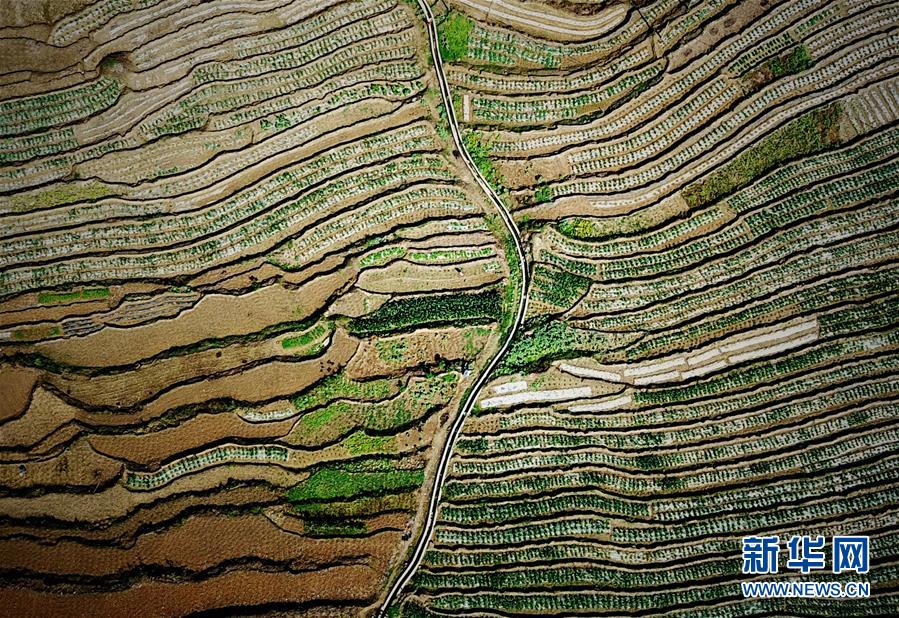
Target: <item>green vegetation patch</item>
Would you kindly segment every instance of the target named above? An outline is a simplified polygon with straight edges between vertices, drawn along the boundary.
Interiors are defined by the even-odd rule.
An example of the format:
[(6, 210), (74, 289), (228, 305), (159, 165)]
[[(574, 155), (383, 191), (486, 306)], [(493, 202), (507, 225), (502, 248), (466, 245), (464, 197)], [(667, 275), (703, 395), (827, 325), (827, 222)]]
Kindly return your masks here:
[(533, 331), (517, 336), (497, 370), (497, 376), (520, 372), (528, 373), (544, 369), (551, 361), (578, 356), (585, 353), (595, 353), (618, 349), (639, 337), (636, 333), (608, 333), (575, 328), (561, 321), (555, 321), (536, 327)]
[(368, 267), (381, 266), (397, 259), (404, 257), (406, 253), (406, 249), (401, 246), (393, 246), (375, 251), (364, 256), (360, 261), (360, 266), (364, 268)]
[(474, 358), (482, 351), (485, 339), (489, 336), (491, 331), (487, 328), (481, 327), (467, 328), (463, 333), (464, 348), (463, 353), (466, 358)]
[(286, 492), (287, 499), (293, 503), (312, 501), (346, 500), (363, 496), (403, 492), (419, 487), (424, 481), (424, 469), (405, 470), (395, 469), (368, 471), (356, 471), (336, 466), (327, 466), (317, 470), (305, 480)]
[(428, 264), (435, 263), (449, 264), (493, 256), (495, 252), (492, 246), (484, 246), (486, 247), (466, 248), (440, 249), (410, 251), (409, 258), (411, 261)]
[(549, 185), (543, 185), (539, 186), (534, 193), (534, 202), (539, 204), (540, 203), (546, 203), (552, 200), (552, 191)]
[[(369, 403), (340, 400), (311, 412), (302, 417), (287, 439), (290, 444), (315, 444), (337, 439), (359, 429), (377, 431), (388, 431), (408, 424), (424, 417), (431, 411), (448, 403), (454, 394), (459, 377), (456, 373), (429, 375), (426, 379), (414, 378), (400, 396), (377, 403)], [(344, 446), (353, 454), (367, 454), (392, 450), (389, 437), (373, 437), (358, 431), (344, 439)]]
[(408, 350), (408, 346), (407, 342), (401, 339), (382, 339), (375, 342), (375, 348), (380, 359), (386, 363), (393, 366), (401, 366), (405, 363)]
[(684, 213), (687, 209), (678, 203), (666, 201), (623, 215), (607, 217), (573, 217), (562, 220), (558, 225), (558, 230), (564, 235), (571, 238), (583, 240), (602, 240), (624, 235), (639, 233), (660, 225)]
[(90, 181), (91, 182), (68, 183), (56, 185), (38, 190), (9, 196), (9, 210), (13, 212), (22, 212), (50, 208), (69, 204), (81, 201), (93, 201), (113, 194), (112, 189), (98, 182)]
[(466, 57), (469, 39), (473, 24), (467, 16), (457, 11), (450, 11), (437, 27), (440, 53), (442, 60), (446, 62), (454, 62)]
[(331, 322), (321, 322), (312, 328), (296, 336), (286, 338), (281, 342), (283, 349), (289, 349), (308, 346), (322, 338), (331, 331), (332, 327)]
[(304, 522), (304, 535), (311, 537), (323, 538), (338, 537), (358, 537), (367, 535), (367, 529), (364, 522), (351, 520), (339, 521), (317, 520), (308, 520)]
[(292, 506), (295, 512), (322, 518), (326, 517), (335, 518), (352, 518), (392, 511), (411, 510), (415, 507), (415, 495), (413, 491), (408, 493), (390, 494), (372, 497), (364, 497), (347, 501), (312, 502), (298, 503)]
[(534, 298), (563, 309), (568, 309), (586, 293), (590, 286), (591, 279), (565, 271), (550, 265), (539, 264), (535, 266), (533, 282), (534, 290)]
[(110, 297), (111, 293), (109, 288), (87, 288), (79, 291), (57, 293), (53, 292), (39, 293), (37, 299), (39, 304), (53, 304), (77, 301), (86, 301), (103, 299)]
[(357, 431), (342, 441), (343, 445), (351, 455), (356, 456), (374, 454), (387, 452), (393, 450), (393, 436), (372, 436), (362, 431)]
[(787, 76), (799, 73), (811, 67), (813, 62), (808, 50), (804, 45), (796, 45), (785, 53), (767, 61), (758, 68), (748, 74), (747, 80), (753, 90), (757, 90), (766, 84)]
[(465, 147), (481, 174), (493, 189), (498, 193), (506, 193), (505, 181), (490, 156), (491, 152), (491, 142), (485, 133), (476, 131), (465, 131), (462, 136)]
[(341, 373), (323, 379), (310, 389), (293, 398), (292, 402), (296, 409), (300, 411), (309, 410), (323, 406), (334, 400), (342, 398), (351, 399), (359, 401), (374, 401), (386, 399), (395, 395), (399, 392), (401, 384), (400, 380), (388, 378), (364, 381), (353, 381)]
[(781, 164), (795, 158), (819, 152), (840, 143), (838, 130), (841, 111), (839, 104), (832, 104), (813, 111), (791, 122), (766, 137), (762, 141), (743, 152), (725, 166), (704, 180), (692, 184), (684, 189), (682, 195), (691, 208), (707, 205), (750, 184), (753, 180)]
[(515, 316), (520, 296), (523, 292), (521, 267), (514, 238), (509, 232), (500, 216), (495, 214), (488, 214), (484, 220), (488, 228), (495, 238), (501, 239), (504, 258), (509, 270), (509, 274), (502, 290), (502, 301), (503, 317), (500, 323), (500, 328), (503, 333), (510, 327)]
[(479, 293), (421, 296), (392, 300), (384, 304), (374, 312), (351, 321), (348, 327), (351, 333), (359, 335), (367, 335), (409, 330), (428, 325), (451, 324), (462, 322), (478, 322), (499, 320), (502, 314), (500, 297), (496, 289)]

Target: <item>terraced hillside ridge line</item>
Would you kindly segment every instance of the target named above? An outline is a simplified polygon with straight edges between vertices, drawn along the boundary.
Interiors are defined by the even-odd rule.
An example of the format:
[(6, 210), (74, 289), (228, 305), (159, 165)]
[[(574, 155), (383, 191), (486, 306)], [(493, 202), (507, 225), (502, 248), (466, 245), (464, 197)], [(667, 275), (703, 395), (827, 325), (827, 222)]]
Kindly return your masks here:
[[(806, 0), (598, 3), (450, 0), (430, 4), (450, 102), (473, 161), (512, 213), (526, 248), (529, 277), (526, 318), (463, 424), (435, 510), (435, 524), (413, 574), (393, 587), (382, 614), (391, 618), (433, 616), (892, 616), (899, 613), (899, 500), (895, 491), (899, 456), (899, 273), (896, 224), (899, 204), (899, 3)], [(869, 582), (872, 596), (862, 599), (746, 599), (740, 583), (807, 579), (787, 566), (784, 543), (777, 574), (743, 575), (740, 549), (746, 535), (858, 535), (871, 537), (872, 566), (867, 574), (811, 572), (814, 581)]]
[(156, 615), (253, 614), (350, 616), (374, 614), (430, 526), (451, 446), (484, 383), (524, 318), (526, 270), (515, 224), (464, 151), (421, 7), (397, 0), (317, 0), (22, 3), (1, 12), (0, 120), (0, 603), (9, 615)]

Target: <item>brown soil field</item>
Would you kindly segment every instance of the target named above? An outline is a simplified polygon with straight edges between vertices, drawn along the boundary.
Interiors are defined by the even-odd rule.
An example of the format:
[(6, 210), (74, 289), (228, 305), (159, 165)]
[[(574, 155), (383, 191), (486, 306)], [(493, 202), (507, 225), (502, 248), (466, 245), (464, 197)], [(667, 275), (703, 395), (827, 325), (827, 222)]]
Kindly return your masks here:
[[(172, 320), (164, 320), (131, 329), (107, 328), (85, 337), (53, 341), (35, 345), (35, 350), (61, 362), (84, 366), (103, 367), (133, 363), (174, 347), (187, 345), (207, 339), (253, 333), (278, 322), (302, 320), (321, 305), (340, 284), (340, 275), (323, 276), (306, 287), (295, 290), (275, 285), (240, 296), (212, 295), (204, 297), (195, 307)], [(329, 283), (336, 284), (333, 289)]]
[(294, 423), (292, 419), (277, 422), (257, 423), (247, 422), (232, 412), (224, 412), (217, 414), (201, 414), (175, 427), (145, 434), (106, 435), (92, 435), (88, 440), (91, 446), (98, 452), (117, 459), (126, 460), (142, 466), (154, 467), (184, 451), (197, 450), (208, 444), (223, 441), (230, 442), (237, 438), (243, 440), (256, 440), (264, 438), (278, 438), (286, 434)]
[(34, 449), (37, 444), (62, 427), (70, 423), (77, 416), (78, 409), (68, 405), (53, 394), (38, 386), (32, 393), (24, 413), (3, 423), (3, 445), (15, 458), (21, 455), (17, 451)]
[(32, 392), (41, 372), (31, 369), (14, 367), (6, 365), (0, 365), (0, 392), (4, 393), (0, 401), (0, 422), (7, 421), (22, 414), (29, 404)]
[(213, 374), (241, 372), (241, 367), (251, 363), (257, 365), (262, 361), (291, 355), (280, 344), (280, 340), (293, 333), (288, 332), (261, 341), (210, 349), (195, 353), (166, 358), (142, 364), (135, 370), (106, 375), (90, 376), (76, 374), (50, 375), (46, 377), (47, 382), (87, 406), (105, 406), (130, 407), (156, 396), (161, 390), (169, 388), (173, 383), (196, 381)]
[(50, 485), (62, 487), (85, 488), (107, 483), (118, 476), (123, 468), (121, 462), (96, 453), (85, 440), (78, 440), (59, 454), (42, 460), (17, 463), (0, 463), (0, 484), (11, 489), (19, 490)]
[(446, 247), (465, 246), (482, 246), (492, 244), (493, 240), (488, 234), (477, 232), (466, 233), (461, 232), (453, 234), (438, 233), (432, 236), (424, 238), (408, 243), (410, 249), (430, 249)]
[(199, 383), (178, 387), (151, 402), (143, 408), (142, 416), (154, 416), (174, 407), (219, 398), (229, 398), (249, 402), (256, 402), (286, 396), (299, 391), (331, 373), (348, 362), (356, 350), (357, 340), (337, 330), (326, 354), (320, 358), (297, 363), (280, 361), (275, 361), (252, 368), (235, 375), (209, 379)]
[(376, 310), (382, 305), (389, 300), (390, 296), (385, 294), (375, 294), (359, 289), (352, 289), (354, 290), (337, 299), (328, 309), (328, 315), (340, 315), (350, 317), (358, 317)]
[(68, 317), (83, 316), (109, 311), (120, 305), (126, 294), (133, 295), (150, 295), (164, 291), (160, 286), (137, 284), (139, 285), (119, 285), (109, 286), (110, 295), (104, 299), (94, 300), (81, 300), (43, 305), (37, 304), (37, 294), (26, 294), (15, 297), (8, 301), (0, 302), (0, 328), (10, 327), (14, 325), (25, 323), (56, 322)]
[(13, 615), (29, 618), (78, 614), (87, 606), (98, 616), (144, 615), (162, 618), (181, 616), (194, 612), (218, 608), (243, 607), (264, 604), (294, 602), (299, 593), (306, 603), (337, 602), (364, 603), (371, 600), (378, 590), (380, 579), (377, 575), (383, 565), (370, 565), (339, 566), (298, 573), (285, 572), (235, 571), (201, 580), (175, 583), (146, 581), (125, 590), (77, 594), (56, 594), (21, 588), (0, 588), (0, 601)]
[[(417, 226), (404, 228), (397, 232), (397, 238), (419, 241), (429, 238), (436, 238), (449, 239), (456, 235), (465, 235), (479, 232), (472, 232), (467, 230), (486, 230), (486, 225), (482, 217), (468, 217), (463, 219), (453, 218), (447, 218), (437, 221), (431, 221)], [(463, 230), (453, 230), (451, 226), (463, 224)]]
[[(344, 259), (338, 255), (332, 255), (317, 263), (313, 267), (292, 271), (286, 271), (270, 263), (260, 259), (249, 261), (238, 266), (229, 266), (206, 274), (193, 281), (198, 285), (213, 285), (220, 290), (237, 292), (251, 288), (260, 282), (279, 279), (286, 284), (294, 286), (318, 283), (317, 276), (330, 274), (342, 266)], [(351, 284), (355, 277), (355, 273), (347, 268), (337, 272), (341, 277), (341, 283), (328, 282), (329, 286), (341, 289)]]
[(46, 539), (52, 548), (53, 543), (73, 540), (73, 531), (77, 531), (77, 538), (96, 543), (109, 545), (115, 543), (121, 546), (131, 546), (149, 530), (163, 530), (178, 524), (192, 514), (208, 509), (225, 509), (252, 508), (256, 505), (281, 503), (282, 491), (275, 487), (251, 482), (247, 484), (224, 487), (217, 491), (201, 493), (186, 493), (165, 497), (154, 503), (134, 504), (134, 509), (117, 519), (100, 522), (87, 522), (82, 526), (74, 529), (70, 526), (34, 528), (23, 523), (7, 522), (0, 526), (0, 538), (11, 540), (21, 539), (21, 535), (26, 533), (39, 539)]
[(34, 497), (0, 497), (0, 510), (9, 517), (23, 519), (45, 516), (64, 522), (98, 522), (127, 515), (136, 507), (153, 503), (186, 493), (208, 492), (222, 487), (232, 481), (265, 482), (282, 487), (290, 487), (308, 476), (307, 472), (296, 472), (277, 466), (262, 464), (244, 464), (212, 467), (179, 478), (152, 492), (137, 492), (126, 489), (122, 484), (116, 484), (91, 494), (50, 493)]
[(392, 291), (399, 293), (411, 293), (435, 290), (469, 289), (481, 287), (502, 279), (502, 272), (489, 272), (484, 268), (491, 260), (480, 260), (456, 265), (438, 266), (427, 266), (400, 260), (382, 268), (365, 270), (360, 276), (358, 284), (361, 289), (375, 293), (388, 293)]
[[(383, 555), (391, 550), (390, 534), (348, 539), (320, 539), (297, 536), (278, 527), (263, 514), (238, 516), (202, 515), (191, 517), (184, 522), (161, 532), (143, 535), (130, 547), (99, 547), (68, 541), (47, 545), (18, 540), (0, 541), (0, 556), (4, 556), (4, 566), (40, 573), (57, 574), (83, 574), (91, 577), (112, 576), (119, 572), (150, 566), (202, 571), (236, 558), (258, 557), (280, 562), (290, 562), (292, 568), (314, 569), (341, 562), (364, 559), (368, 556)], [(371, 523), (375, 530), (401, 525), (406, 519), (393, 514), (379, 517)]]

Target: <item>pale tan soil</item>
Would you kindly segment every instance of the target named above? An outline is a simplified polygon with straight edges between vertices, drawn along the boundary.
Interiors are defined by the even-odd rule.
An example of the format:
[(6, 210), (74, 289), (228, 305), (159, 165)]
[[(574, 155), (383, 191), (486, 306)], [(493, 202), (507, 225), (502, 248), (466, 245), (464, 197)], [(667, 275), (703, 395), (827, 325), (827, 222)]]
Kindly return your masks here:
[[(502, 28), (518, 30), (536, 37), (557, 41), (582, 41), (601, 37), (623, 22), (627, 16), (626, 6), (612, 4), (602, 8), (592, 7), (587, 16), (559, 8), (552, 3), (540, 2), (523, 2), (519, 0), (504, 0), (500, 2), (485, 0), (456, 4), (459, 8), (482, 21), (486, 19)], [(494, 15), (493, 11), (499, 11), (502, 15)]]
[[(17, 0), (16, 2), (10, 3), (0, 15), (0, 27), (20, 27), (32, 24), (52, 24), (65, 16), (76, 12), (91, 4), (92, 0)], [(34, 68), (39, 68), (39, 64)]]
[(355, 288), (338, 299), (328, 308), (327, 315), (341, 315), (349, 317), (358, 317), (374, 311), (389, 300), (390, 296), (386, 294), (374, 294)]
[(445, 218), (438, 221), (430, 221), (424, 224), (418, 226), (402, 229), (397, 232), (397, 237), (412, 240), (417, 240), (432, 237), (439, 237), (445, 239), (451, 238), (456, 234), (467, 234), (473, 232), (451, 232), (450, 225), (463, 223), (476, 234), (479, 229), (486, 229), (486, 225), (482, 217), (471, 217), (463, 220), (450, 218)]
[[(176, 525), (183, 516), (202, 508), (232, 507), (249, 506), (281, 500), (282, 490), (255, 485), (222, 488), (209, 494), (182, 494), (163, 498), (155, 504), (133, 510), (127, 518), (112, 522), (104, 522), (102, 526), (90, 524), (76, 530), (79, 538), (107, 543), (119, 540), (123, 543), (131, 544), (134, 537), (149, 527)], [(59, 528), (47, 526), (37, 528), (23, 524), (6, 522), (0, 529), (0, 537), (7, 539), (24, 533), (52, 541), (50, 545), (61, 540), (72, 540), (72, 528), (68, 527)]]
[(333, 255), (310, 267), (295, 271), (285, 271), (261, 258), (257, 258), (235, 264), (213, 271), (192, 281), (193, 285), (209, 286), (217, 291), (238, 293), (239, 291), (248, 289), (262, 281), (277, 280), (289, 287), (304, 285), (315, 285), (322, 276), (336, 279), (327, 284), (337, 290), (352, 282), (355, 276), (355, 271), (345, 268), (338, 269), (344, 261), (339, 255)]
[(358, 287), (364, 290), (375, 293), (410, 293), (443, 290), (478, 288), (500, 280), (503, 275), (499, 268), (494, 272), (487, 272), (484, 267), (489, 263), (499, 264), (492, 258), (459, 264), (435, 266), (416, 264), (403, 260), (396, 261), (382, 268), (374, 268), (366, 270), (359, 276)]
[(130, 491), (119, 483), (96, 493), (82, 494), (55, 493), (33, 497), (0, 497), (0, 511), (13, 518), (50, 517), (66, 522), (96, 522), (125, 515), (138, 505), (145, 505), (187, 492), (210, 491), (220, 487), (232, 480), (239, 481), (243, 480), (267, 482), (282, 487), (290, 487), (307, 477), (309, 473), (292, 471), (278, 466), (246, 463), (238, 465), (223, 465), (205, 469), (179, 478), (154, 491)]
[(369, 533), (377, 533), (381, 531), (402, 530), (409, 525), (411, 518), (408, 513), (386, 513), (381, 515), (371, 518), (366, 521), (366, 527)]
[[(80, 427), (75, 423), (67, 423), (51, 433), (29, 449), (28, 454), (29, 458), (35, 458), (48, 457), (56, 453), (67, 444), (73, 441), (82, 431)], [(0, 456), (0, 461), (20, 461), (23, 456), (21, 451), (10, 451)]]
[(527, 159), (519, 159), (497, 160), (497, 166), (504, 179), (504, 183), (511, 191), (524, 187), (535, 186), (545, 182), (552, 183), (571, 175), (572, 171), (566, 154)]
[[(424, 363), (434, 362), (438, 356), (446, 360), (455, 360), (472, 358), (493, 346), (494, 326), (483, 327), (424, 329), (406, 334), (373, 338), (360, 344), (358, 351), (346, 368), (346, 375), (352, 379), (362, 379), (379, 376), (403, 374), (407, 368)], [(402, 350), (398, 354), (402, 357), (393, 361), (388, 354), (391, 349)], [(466, 350), (465, 332), (471, 332), (471, 348)], [(490, 335), (484, 336), (475, 334), (479, 328), (489, 329)]]
[(470, 246), (479, 246), (493, 244), (494, 240), (486, 233), (476, 232), (470, 233), (448, 234), (440, 234), (427, 238), (407, 243), (407, 247), (411, 250), (422, 249), (429, 249), (447, 247)]
[[(24, 97), (45, 94), (49, 92), (72, 87), (97, 79), (99, 75), (99, 71), (81, 71), (79, 65), (72, 65), (57, 72), (47, 73), (38, 73), (27, 71), (0, 74), (0, 81), (3, 85), (3, 90), (13, 97)], [(22, 34), (26, 31), (38, 30), (40, 25), (17, 31), (7, 30), (14, 36)]]
[(336, 331), (327, 352), (321, 358), (297, 363), (280, 361), (275, 361), (251, 368), (238, 374), (208, 379), (204, 381), (175, 388), (144, 406), (140, 414), (144, 418), (156, 416), (172, 408), (193, 403), (198, 403), (217, 398), (231, 398), (239, 401), (256, 402), (291, 395), (315, 383), (325, 376), (335, 372), (349, 361), (356, 349), (357, 340), (340, 331)]
[(61, 362), (85, 366), (109, 366), (131, 363), (150, 357), (172, 347), (186, 345), (207, 339), (255, 332), (280, 321), (301, 320), (323, 304), (332, 291), (330, 284), (338, 283), (339, 274), (317, 278), (315, 282), (295, 290), (274, 285), (240, 296), (210, 295), (199, 301), (195, 307), (174, 319), (162, 320), (135, 328), (107, 328), (85, 337), (41, 343), (34, 346), (35, 350)]
[(674, 50), (669, 56), (669, 72), (674, 72), (680, 69), (688, 63), (704, 55), (721, 40), (746, 28), (754, 20), (767, 11), (772, 4), (770, 0), (744, 0), (739, 2), (726, 14), (708, 24), (699, 35), (693, 38), (686, 44)]
[(621, 390), (621, 385), (612, 384), (599, 380), (581, 378), (559, 370), (557, 366), (553, 365), (543, 372), (524, 376), (523, 379), (528, 382), (530, 390), (539, 390), (572, 388), (584, 385), (589, 385), (593, 391), (595, 397), (615, 393)]
[(251, 572), (237, 571), (203, 580), (180, 583), (145, 581), (127, 590), (73, 595), (54, 594), (21, 588), (0, 588), (0, 602), (12, 614), (23, 618), (70, 615), (77, 615), (87, 607), (97, 616), (143, 616), (174, 617), (209, 609), (236, 606), (250, 606), (258, 604), (295, 602), (301, 599), (307, 601), (369, 600), (380, 588), (380, 574), (384, 567), (361, 566), (341, 566), (298, 573), (280, 572)]
[[(0, 303), (0, 328), (28, 322), (58, 322), (65, 318), (105, 312), (119, 306), (125, 294), (152, 294), (164, 291), (165, 287), (157, 285), (132, 284), (109, 286), (110, 296), (104, 299), (68, 302), (64, 303), (42, 305), (37, 302), (38, 293), (23, 294), (12, 298)], [(77, 289), (89, 288), (94, 286), (83, 286)]]
[[(517, 377), (511, 380), (507, 377), (490, 383), (481, 391), (486, 396), (497, 396), (492, 389), (499, 383), (523, 380), (527, 382), (527, 390), (531, 391), (574, 388), (589, 385), (592, 391), (592, 397), (596, 398), (616, 394), (622, 392), (623, 386), (601, 381), (581, 378), (561, 371), (555, 366), (550, 366), (545, 372), (535, 373)], [(491, 434), (501, 431), (501, 418), (509, 412), (498, 411), (470, 416), (466, 419), (464, 431), (468, 434)], [(551, 404), (546, 404), (548, 409)]]
[[(93, 46), (89, 41), (82, 39), (65, 48), (59, 48), (37, 41), (28, 41), (28, 45), (23, 45), (21, 40), (0, 39), (0, 56), (3, 60), (0, 69), (4, 72), (27, 71), (39, 68), (43, 71), (59, 71), (76, 64), (84, 57)], [(4, 3), (4, 14), (9, 6)]]
[[(37, 387), (31, 395), (31, 389), (34, 384), (33, 380), (25, 397), (25, 404), (27, 408), (22, 415), (3, 425), (0, 431), (0, 444), (4, 447), (26, 447), (36, 443), (70, 421), (78, 417), (80, 410), (66, 403), (42, 387)], [(3, 371), (0, 376), (14, 375), (12, 371)]]
[(51, 485), (78, 488), (97, 486), (118, 477), (122, 469), (121, 462), (96, 453), (84, 439), (80, 439), (57, 455), (38, 461), (25, 461), (0, 464), (0, 486), (18, 490), (39, 486)]
[(174, 383), (200, 379), (206, 376), (227, 371), (238, 371), (246, 364), (276, 357), (290, 356), (303, 349), (284, 349), (281, 342), (284, 338), (297, 334), (299, 330), (284, 333), (259, 341), (205, 350), (197, 353), (167, 358), (142, 364), (132, 371), (92, 377), (78, 374), (49, 374), (44, 377), (46, 381), (79, 401), (91, 406), (113, 406), (128, 407), (146, 400)]
[[(256, 556), (279, 562), (292, 561), (295, 568), (313, 568), (344, 560), (386, 554), (395, 535), (389, 532), (362, 538), (318, 539), (298, 536), (276, 525), (263, 514), (235, 516), (209, 514), (192, 517), (174, 527), (140, 536), (131, 547), (90, 546), (66, 540), (49, 545), (23, 540), (0, 541), (0, 555), (5, 557), (5, 567), (55, 574), (81, 574), (97, 577), (150, 565), (199, 571), (236, 558)], [(402, 514), (389, 514), (368, 520), (373, 531), (391, 527), (402, 529), (409, 516)]]
[(515, 210), (516, 221), (525, 215), (532, 220), (555, 220), (575, 216), (609, 216), (626, 214), (635, 210), (636, 206), (624, 206), (612, 208), (601, 208), (593, 205), (588, 198), (581, 196), (568, 196), (552, 201), (525, 208), (520, 208)]
[[(16, 367), (4, 364), (0, 364), (0, 408), (0, 422), (13, 418), (23, 413), (29, 405), (32, 391), (40, 375), (38, 370), (27, 368)], [(3, 425), (2, 432), (3, 440), (5, 441), (7, 426)]]
[(196, 132), (166, 137), (136, 150), (111, 153), (99, 158), (76, 165), (75, 169), (80, 177), (91, 178), (96, 177), (103, 181), (136, 184), (157, 174), (164, 170), (178, 169), (185, 170), (200, 166), (222, 152), (241, 149), (252, 143), (253, 133), (242, 127), (234, 127), (225, 130), (212, 132)]
[(264, 423), (249, 423), (230, 411), (217, 414), (202, 414), (172, 428), (146, 434), (108, 435), (92, 435), (88, 440), (92, 447), (98, 452), (120, 459), (146, 466), (155, 467), (185, 451), (196, 450), (218, 441), (231, 442), (236, 438), (254, 440), (265, 438), (276, 438), (285, 435), (294, 423), (293, 419)]

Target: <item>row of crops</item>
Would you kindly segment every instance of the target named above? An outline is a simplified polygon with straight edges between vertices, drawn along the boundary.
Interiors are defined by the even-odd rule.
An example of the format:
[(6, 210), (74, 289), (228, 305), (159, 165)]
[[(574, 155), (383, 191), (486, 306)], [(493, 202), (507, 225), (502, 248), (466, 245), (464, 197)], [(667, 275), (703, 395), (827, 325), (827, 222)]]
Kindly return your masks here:
[[(896, 608), (899, 495), (895, 484), (899, 337), (896, 252), (897, 63), (895, 3), (796, 1), (769, 5), (704, 1), (674, 7), (663, 1), (646, 4), (617, 30), (574, 45), (525, 34), (499, 17), (484, 19), (451, 2), (452, 9), (470, 19), (469, 51), (447, 61), (451, 88), (472, 101), (469, 126), (489, 148), (480, 154), (501, 182), (527, 237), (532, 261), (529, 316), (457, 442), (434, 533), (421, 566), (392, 611), (398, 616), (669, 615), (700, 616), (799, 615), (892, 615)], [(746, 599), (740, 582), (790, 580), (783, 551), (778, 575), (743, 575), (740, 540), (748, 535), (868, 535), (878, 561), (867, 574), (811, 573), (817, 579), (869, 581), (872, 597), (858, 600)], [(598, 115), (582, 107), (551, 118), (540, 113), (542, 103), (560, 92), (559, 105), (584, 93), (600, 98), (615, 79), (660, 61), (660, 74)]]
[(10, 63), (0, 67), (0, 443), (0, 555), (13, 557), (0, 572), (0, 602), (7, 613), (110, 616), (153, 611), (161, 616), (271, 612), (353, 615), (375, 604), (415, 535), (436, 462), (464, 395), (499, 346), (500, 327), (509, 311), (504, 229), (453, 149), (427, 44), (427, 31), (414, 4), (395, 0), (286, 0), (189, 2), (98, 0), (2, 12)]

